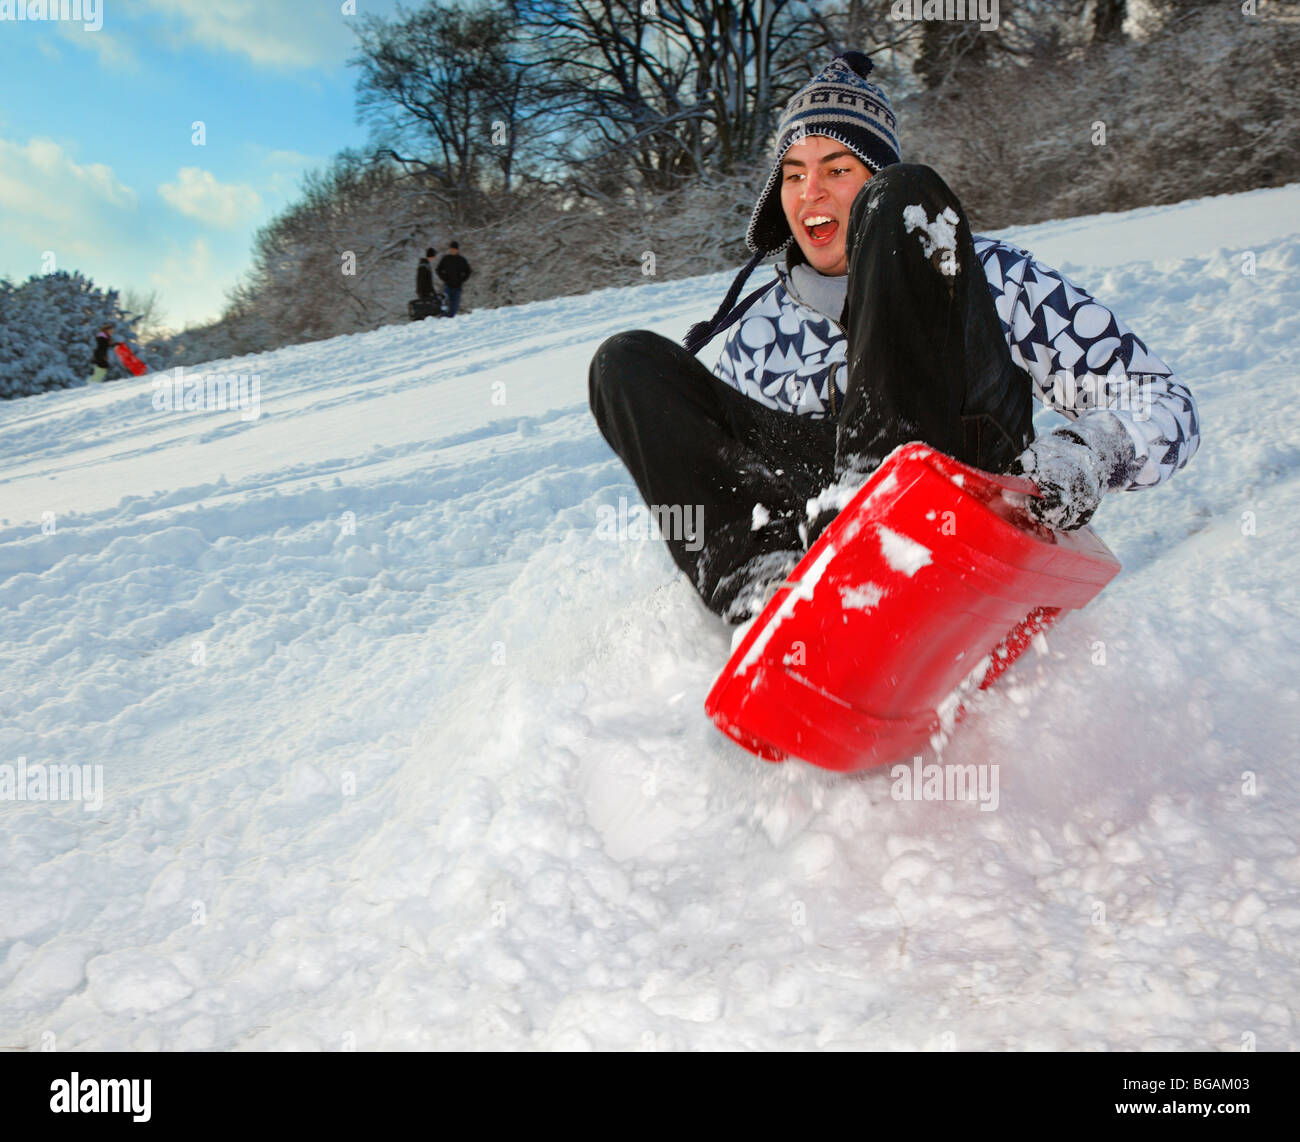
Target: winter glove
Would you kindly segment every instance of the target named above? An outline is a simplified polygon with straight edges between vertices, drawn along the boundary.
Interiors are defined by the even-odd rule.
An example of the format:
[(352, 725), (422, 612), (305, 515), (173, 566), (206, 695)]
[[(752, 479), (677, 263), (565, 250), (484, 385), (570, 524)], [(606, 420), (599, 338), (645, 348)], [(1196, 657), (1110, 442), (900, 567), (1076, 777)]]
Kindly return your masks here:
[(1026, 476), (1034, 480), (1042, 494), (1041, 498), (1031, 497), (1027, 505), (1030, 514), (1053, 530), (1074, 530), (1088, 523), (1108, 488), (1124, 487), (1130, 480), (1136, 457), (1135, 445), (1124, 426), (1114, 414), (1098, 410), (1077, 419), (1070, 427), (1059, 429), (1037, 440), (1012, 463), (1011, 474)]

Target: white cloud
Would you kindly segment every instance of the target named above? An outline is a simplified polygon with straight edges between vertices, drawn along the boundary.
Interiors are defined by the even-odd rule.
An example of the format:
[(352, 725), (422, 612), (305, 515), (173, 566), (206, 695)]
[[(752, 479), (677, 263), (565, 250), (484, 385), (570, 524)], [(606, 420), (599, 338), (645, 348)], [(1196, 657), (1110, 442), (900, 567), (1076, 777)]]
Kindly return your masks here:
[[(248, 245), (243, 237), (213, 242), (202, 237), (183, 243), (171, 234), (194, 226), (164, 211), (139, 209), (136, 192), (124, 184), (106, 164), (76, 162), (71, 149), (44, 137), (21, 143), (0, 137), (0, 271), (18, 281), (43, 270), (46, 250), (54, 253), (56, 270), (79, 270), (104, 286), (158, 288), (167, 314), (176, 326), (211, 319), (222, 310), (225, 291), (236, 281), (247, 260)], [(153, 197), (145, 194), (146, 202), (156, 208)]]
[(287, 149), (272, 149), (266, 151), (262, 158), (264, 163), (280, 167), (290, 167), (301, 169), (314, 165), (320, 165), (324, 161), (321, 157), (309, 155), (299, 151)]
[(68, 149), (53, 140), (40, 138), (21, 143), (0, 137), (0, 267), (16, 281), (49, 268), (46, 258), (53, 253), (53, 268), (100, 274), (117, 266), (130, 247), (126, 236), (136, 232), (140, 219), (135, 191), (118, 179), (111, 167), (101, 163), (79, 164)]
[(135, 69), (139, 67), (139, 61), (130, 46), (102, 29), (88, 30), (80, 23), (65, 21), (56, 21), (53, 25), (65, 40), (83, 49), (94, 51), (99, 57), (101, 64), (112, 69)]
[(220, 183), (211, 172), (195, 167), (184, 167), (178, 171), (178, 182), (161, 184), (158, 189), (162, 198), (180, 213), (208, 224), (224, 228), (233, 228), (248, 220), (261, 209), (261, 196), (248, 184)]
[(169, 21), (168, 34), (179, 45), (221, 49), (244, 56), (256, 65), (285, 70), (341, 67), (346, 62), (354, 43), (351, 29), (359, 16), (346, 17), (341, 14), (342, 4), (317, 0), (224, 0), (218, 5), (209, 0), (143, 0), (149, 7)]
[(102, 225), (116, 225), (123, 212), (133, 211), (137, 200), (135, 192), (117, 178), (111, 167), (101, 163), (78, 164), (60, 143), (39, 137), (22, 144), (0, 139), (0, 211), (6, 218), (6, 228), (34, 244), (79, 253), (95, 248), (95, 237)]

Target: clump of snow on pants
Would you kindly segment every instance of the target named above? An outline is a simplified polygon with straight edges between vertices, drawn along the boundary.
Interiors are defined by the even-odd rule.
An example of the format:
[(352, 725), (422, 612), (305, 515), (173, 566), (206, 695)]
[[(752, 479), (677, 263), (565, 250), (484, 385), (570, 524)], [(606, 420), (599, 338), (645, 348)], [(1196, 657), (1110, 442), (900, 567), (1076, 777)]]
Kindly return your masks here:
[[(816, 495), (806, 501), (805, 511), (809, 522), (817, 519), (822, 513), (831, 511), (838, 512), (846, 508), (866, 481), (866, 477), (860, 473), (850, 472), (834, 483), (830, 484)], [(891, 485), (897, 480), (892, 474), (887, 478)]]
[(960, 219), (951, 207), (946, 207), (931, 223), (923, 206), (915, 204), (904, 207), (903, 218), (907, 232), (919, 230), (924, 256), (929, 259), (935, 252), (939, 251), (938, 268), (942, 274), (954, 278), (960, 269), (956, 254), (956, 228)]

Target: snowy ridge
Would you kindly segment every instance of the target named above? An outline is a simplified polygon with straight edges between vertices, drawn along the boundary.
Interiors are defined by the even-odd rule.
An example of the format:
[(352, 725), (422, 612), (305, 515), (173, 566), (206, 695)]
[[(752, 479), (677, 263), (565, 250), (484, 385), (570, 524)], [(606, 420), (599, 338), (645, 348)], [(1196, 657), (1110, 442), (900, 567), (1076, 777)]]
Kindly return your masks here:
[(75, 1048), (1126, 1048), (1297, 1049), (1300, 757), (1300, 417), (1295, 398), (1300, 289), (1300, 186), (1018, 230), (1008, 235), (1080, 278), (1180, 373), (1199, 400), (1206, 438), (1194, 461), (1164, 488), (1110, 497), (1094, 522), (1125, 568), (1094, 606), (1061, 624), (981, 699), (943, 752), (942, 763), (999, 766), (1000, 805), (893, 800), (887, 769), (853, 779), (750, 758), (708, 724), (701, 704), (730, 642), (656, 544), (597, 539), (597, 509), (638, 493), (597, 433), (586, 408), (586, 364), (604, 335), (639, 326), (674, 336), (715, 307), (731, 275), (650, 285), (394, 328), (204, 367), (261, 375), (261, 415), (156, 412), (147, 382), (0, 403), (1, 765), (103, 765), (104, 804), (0, 800), (0, 1044)]

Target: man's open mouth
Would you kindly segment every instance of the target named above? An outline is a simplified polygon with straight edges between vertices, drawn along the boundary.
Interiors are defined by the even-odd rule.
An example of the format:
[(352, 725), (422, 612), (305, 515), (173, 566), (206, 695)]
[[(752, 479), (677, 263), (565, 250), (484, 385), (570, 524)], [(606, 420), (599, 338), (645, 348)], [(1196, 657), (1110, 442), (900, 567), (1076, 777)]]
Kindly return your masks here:
[(822, 246), (828, 244), (833, 238), (838, 228), (838, 222), (827, 215), (809, 215), (801, 221), (813, 246)]

